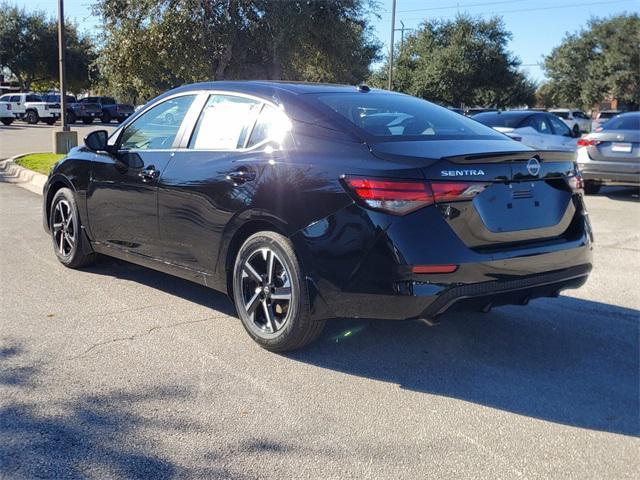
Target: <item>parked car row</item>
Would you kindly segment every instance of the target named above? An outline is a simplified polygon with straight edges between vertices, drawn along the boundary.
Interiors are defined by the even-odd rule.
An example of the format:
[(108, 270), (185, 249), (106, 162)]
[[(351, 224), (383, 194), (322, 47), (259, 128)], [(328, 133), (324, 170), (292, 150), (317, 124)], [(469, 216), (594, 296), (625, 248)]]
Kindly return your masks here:
[[(0, 121), (5, 125), (9, 125), (16, 119), (23, 120), (30, 124), (36, 124), (41, 121), (52, 126), (61, 116), (60, 94), (56, 93), (38, 95), (31, 93), (13, 93), (0, 96)], [(78, 100), (73, 95), (66, 95), (66, 114), (67, 122), (71, 124), (81, 121), (86, 124), (90, 124), (97, 119), (104, 123), (109, 123), (115, 120), (119, 123), (123, 122), (134, 113), (134, 106), (127, 104), (118, 104), (114, 98), (105, 96), (96, 96), (83, 98)]]
[(609, 118), (609, 111), (605, 112), (599, 119), (601, 123), (593, 132), (582, 136), (562, 122), (559, 117), (552, 113), (528, 110), (515, 110), (499, 112), (487, 112), (474, 115), (473, 119), (503, 133), (511, 138), (537, 150), (557, 150), (577, 152), (577, 162), (584, 179), (584, 191), (589, 194), (597, 194), (602, 185), (631, 186), (640, 187), (640, 112), (621, 113)]
[(552, 113), (528, 110), (512, 110), (508, 111), (488, 112), (476, 114), (472, 118), (477, 121), (493, 128), (516, 140), (520, 141), (526, 145), (539, 150), (553, 150), (576, 151), (576, 140), (581, 134), (571, 129), (558, 117)]
[(52, 126), (56, 120), (60, 118), (60, 104), (55, 102), (49, 102), (45, 101), (38, 95), (27, 93), (12, 93), (0, 96), (0, 102), (4, 104), (3, 111), (5, 112), (0, 119), (4, 125), (10, 125), (15, 119), (19, 119), (31, 124), (37, 124), (40, 120)]
[(585, 183), (585, 192), (591, 194), (597, 193), (603, 185), (631, 186), (640, 187), (640, 112), (630, 112), (617, 115), (605, 123), (595, 131), (579, 139), (577, 143), (577, 161)]

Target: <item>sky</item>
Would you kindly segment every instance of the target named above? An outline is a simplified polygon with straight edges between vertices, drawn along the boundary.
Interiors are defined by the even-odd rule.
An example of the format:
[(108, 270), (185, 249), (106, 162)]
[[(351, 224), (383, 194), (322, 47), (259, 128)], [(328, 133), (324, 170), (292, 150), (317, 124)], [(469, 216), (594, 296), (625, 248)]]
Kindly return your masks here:
[[(591, 17), (606, 17), (627, 12), (640, 13), (640, 0), (487, 0), (397, 0), (396, 13), (396, 29), (402, 28), (402, 21), (406, 29), (416, 28), (426, 19), (440, 18), (452, 20), (459, 12), (487, 18), (497, 15), (502, 17), (507, 28), (514, 35), (508, 48), (520, 59), (523, 69), (532, 80), (544, 81), (544, 73), (539, 65), (545, 55), (548, 55), (555, 46), (559, 45), (567, 32), (572, 33), (584, 28)], [(65, 0), (65, 17), (79, 23), (81, 30), (95, 31), (99, 24), (99, 20), (91, 15), (92, 0)], [(388, 51), (390, 37), (392, 0), (379, 0), (379, 18), (371, 17), (375, 34)], [(44, 10), (56, 16), (58, 0), (13, 0), (12, 3), (31, 9)], [(396, 42), (400, 40), (400, 32), (396, 32)]]

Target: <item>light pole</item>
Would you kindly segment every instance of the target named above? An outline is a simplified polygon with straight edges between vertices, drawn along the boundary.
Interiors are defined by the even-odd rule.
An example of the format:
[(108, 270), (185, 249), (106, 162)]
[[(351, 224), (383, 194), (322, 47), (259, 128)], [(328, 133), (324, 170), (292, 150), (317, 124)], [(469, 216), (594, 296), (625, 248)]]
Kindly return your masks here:
[(388, 80), (387, 89), (392, 90), (393, 65), (394, 49), (394, 44), (395, 22), (396, 4), (396, 0), (393, 0), (392, 4), (391, 21), (391, 33), (389, 55), (389, 63)]
[(59, 70), (60, 92), (60, 97), (61, 119), (62, 130), (66, 132), (70, 130), (68, 123), (67, 125), (66, 110), (66, 89), (65, 68), (66, 64), (65, 53), (66, 48), (65, 40), (64, 17), (64, 0), (59, 0), (58, 5), (59, 12), (58, 25), (58, 36)]
[(58, 0), (58, 49), (60, 92), (60, 112), (62, 129), (52, 131), (52, 149), (54, 153), (60, 153), (64, 154), (68, 153), (71, 148), (77, 146), (77, 132), (71, 131), (67, 122), (66, 111), (66, 86), (65, 71), (66, 63), (65, 54), (66, 50), (64, 20), (64, 0)]

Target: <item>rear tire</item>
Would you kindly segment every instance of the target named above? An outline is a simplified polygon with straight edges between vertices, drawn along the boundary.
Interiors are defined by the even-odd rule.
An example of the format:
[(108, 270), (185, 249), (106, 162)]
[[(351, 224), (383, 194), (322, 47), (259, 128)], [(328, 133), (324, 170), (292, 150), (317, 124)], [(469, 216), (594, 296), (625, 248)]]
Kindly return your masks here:
[(14, 120), (15, 119), (6, 118), (2, 118), (4, 119), (0, 119), (0, 122), (6, 126), (8, 126), (12, 124)]
[(55, 117), (50, 119), (46, 119), (42, 121), (48, 125), (54, 125), (56, 121)]
[(600, 182), (594, 181), (586, 181), (584, 186), (584, 190), (585, 194), (589, 195), (593, 195), (598, 194), (602, 186)]
[(233, 273), (233, 296), (237, 311), (246, 331), (261, 347), (274, 352), (281, 352), (301, 348), (316, 339), (321, 333), (326, 322), (311, 319), (308, 287), (306, 278), (289, 239), (275, 232), (266, 231), (256, 233), (247, 239), (240, 248), (236, 257)]
[(31, 111), (27, 111), (24, 117), (25, 121), (29, 124), (34, 125), (38, 123), (39, 119), (38, 113), (36, 111), (30, 110)]
[(91, 264), (95, 259), (95, 254), (91, 251), (80, 222), (77, 205), (73, 192), (68, 188), (62, 188), (55, 193), (51, 205), (49, 220), (49, 226), (55, 253), (59, 261), (68, 268), (80, 268)]
[(83, 119), (82, 117), (82, 122), (86, 125), (92, 124), (94, 120), (93, 118), (89, 117), (84, 117)]
[(74, 113), (70, 112), (68, 113), (67, 114), (67, 123), (70, 124), (75, 124), (77, 120), (76, 116)]

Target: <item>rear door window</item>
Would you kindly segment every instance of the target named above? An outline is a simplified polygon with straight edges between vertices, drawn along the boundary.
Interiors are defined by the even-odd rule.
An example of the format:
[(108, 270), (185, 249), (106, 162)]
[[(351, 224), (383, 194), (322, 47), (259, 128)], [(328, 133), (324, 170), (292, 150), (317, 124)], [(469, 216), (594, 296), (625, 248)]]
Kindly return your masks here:
[(542, 115), (535, 115), (532, 119), (533, 126), (539, 133), (546, 134), (553, 134), (550, 126), (549, 121), (546, 116)]
[(548, 117), (552, 127), (553, 131), (556, 135), (571, 136), (571, 131), (567, 125), (558, 118), (553, 115), (549, 115)]
[(289, 120), (283, 112), (271, 105), (265, 104), (258, 117), (247, 144), (247, 148), (253, 147), (267, 141), (272, 141), (282, 143), (286, 134), (289, 130), (291, 125)]
[(222, 94), (213, 94), (209, 98), (201, 113), (189, 143), (189, 148), (204, 150), (233, 150), (244, 148), (248, 135), (263, 104), (256, 100), (238, 96)]

